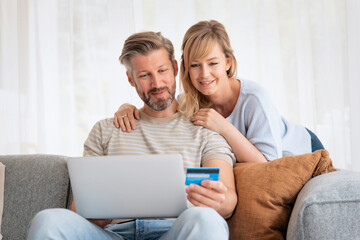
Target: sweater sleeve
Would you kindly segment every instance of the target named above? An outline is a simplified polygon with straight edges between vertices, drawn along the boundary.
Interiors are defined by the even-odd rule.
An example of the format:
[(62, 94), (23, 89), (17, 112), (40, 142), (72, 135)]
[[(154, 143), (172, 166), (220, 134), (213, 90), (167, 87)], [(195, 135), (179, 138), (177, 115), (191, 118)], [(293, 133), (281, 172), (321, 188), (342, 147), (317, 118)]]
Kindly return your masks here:
[(281, 116), (278, 113), (275, 107), (271, 102), (270, 98), (264, 90), (261, 88), (252, 94), (247, 94), (245, 101), (244, 112), (244, 117), (246, 133), (245, 137), (256, 147), (263, 153), (268, 160), (273, 160), (282, 157), (282, 131), (283, 133)]
[(203, 150), (201, 163), (202, 165), (205, 161), (217, 159), (218, 160), (223, 160), (227, 162), (232, 166), (236, 161), (235, 155), (234, 154), (231, 148), (223, 136), (217, 133), (207, 129), (208, 133), (207, 138), (207, 142)]
[(104, 150), (104, 148), (102, 142), (102, 126), (100, 121), (98, 121), (93, 127), (88, 136), (84, 144), (84, 150), (83, 155), (86, 156), (98, 156), (105, 155)]

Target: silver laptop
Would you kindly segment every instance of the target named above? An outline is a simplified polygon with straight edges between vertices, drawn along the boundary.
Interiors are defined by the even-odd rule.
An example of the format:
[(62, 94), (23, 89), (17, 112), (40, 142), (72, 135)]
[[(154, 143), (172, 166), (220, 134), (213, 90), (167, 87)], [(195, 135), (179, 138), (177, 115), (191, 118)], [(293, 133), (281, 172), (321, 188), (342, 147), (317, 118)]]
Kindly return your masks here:
[(152, 154), (150, 155), (125, 155), (113, 156), (79, 157), (69, 158), (67, 162), (73, 194), (77, 213), (86, 218), (96, 219), (163, 218), (171, 218), (176, 217), (187, 208), (187, 204), (185, 188), (185, 177), (182, 157), (178, 154)]

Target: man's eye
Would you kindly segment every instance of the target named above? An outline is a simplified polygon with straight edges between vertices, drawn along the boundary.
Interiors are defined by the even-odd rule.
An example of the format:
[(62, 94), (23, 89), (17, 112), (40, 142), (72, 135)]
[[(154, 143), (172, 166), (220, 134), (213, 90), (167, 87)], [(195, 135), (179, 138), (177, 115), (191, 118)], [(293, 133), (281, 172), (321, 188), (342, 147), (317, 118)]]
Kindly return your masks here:
[(167, 71), (167, 69), (160, 69), (159, 72), (162, 73)]
[(144, 78), (148, 76), (148, 74), (143, 74), (138, 76), (140, 77), (138, 78)]

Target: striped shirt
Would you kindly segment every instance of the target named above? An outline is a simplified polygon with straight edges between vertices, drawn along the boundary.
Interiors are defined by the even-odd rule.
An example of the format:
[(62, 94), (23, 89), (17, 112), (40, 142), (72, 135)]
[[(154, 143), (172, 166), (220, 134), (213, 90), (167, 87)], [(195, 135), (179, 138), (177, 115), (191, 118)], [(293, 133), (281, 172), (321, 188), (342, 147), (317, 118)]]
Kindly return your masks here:
[(203, 127), (194, 125), (191, 121), (182, 114), (178, 112), (169, 117), (163, 118), (154, 118), (140, 111), (140, 120), (136, 120), (136, 129), (129, 133), (115, 127), (113, 118), (109, 118), (98, 121), (92, 129), (84, 145), (84, 156), (109, 155), (146, 154), (170, 154), (177, 153), (182, 155), (184, 163), (184, 169), (191, 167), (200, 167), (205, 161), (214, 159), (223, 160), (233, 165), (236, 160), (232, 151), (226, 140), (219, 134), (213, 131)]

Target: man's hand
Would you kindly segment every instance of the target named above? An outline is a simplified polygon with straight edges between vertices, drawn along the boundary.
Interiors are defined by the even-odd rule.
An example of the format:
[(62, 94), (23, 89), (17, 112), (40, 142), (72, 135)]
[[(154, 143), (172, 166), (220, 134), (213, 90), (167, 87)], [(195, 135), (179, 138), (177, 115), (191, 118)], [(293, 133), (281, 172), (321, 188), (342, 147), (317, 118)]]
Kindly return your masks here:
[(186, 192), (187, 192), (189, 201), (196, 206), (201, 206), (210, 207), (217, 211), (223, 218), (227, 219), (231, 216), (236, 206), (237, 202), (237, 196), (235, 188), (235, 181), (233, 172), (233, 168), (230, 164), (225, 161), (221, 160), (217, 160), (208, 160), (204, 162), (202, 167), (215, 167), (220, 169), (219, 177), (219, 181), (205, 180), (202, 181), (200, 186), (191, 184), (187, 187)]
[(214, 209), (218, 211), (226, 199), (227, 187), (221, 181), (203, 180), (200, 186), (196, 184), (190, 184), (186, 189), (188, 199), (193, 205), (203, 207), (209, 207)]
[[(86, 219), (89, 221), (97, 225), (102, 228), (105, 228), (106, 225), (111, 223), (112, 220), (110, 219)], [(71, 210), (76, 213), (76, 208), (74, 200), (73, 199), (70, 209)]]
[(89, 221), (97, 225), (103, 229), (104, 229), (106, 225), (110, 224), (112, 220), (110, 219), (86, 219)]

